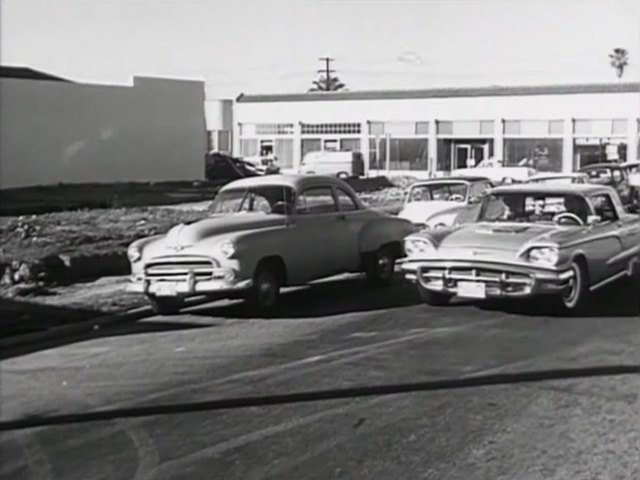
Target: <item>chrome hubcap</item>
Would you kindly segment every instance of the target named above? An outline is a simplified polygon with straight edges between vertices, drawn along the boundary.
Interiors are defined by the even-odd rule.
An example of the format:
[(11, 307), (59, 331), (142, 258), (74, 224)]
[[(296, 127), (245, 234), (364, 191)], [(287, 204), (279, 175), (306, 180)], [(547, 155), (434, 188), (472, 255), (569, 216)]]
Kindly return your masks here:
[(260, 276), (257, 287), (259, 299), (261, 304), (266, 305), (270, 305), (274, 302), (276, 294), (276, 287), (274, 283), (272, 278), (268, 274), (264, 274)]
[(564, 300), (566, 305), (571, 306), (575, 303), (576, 297), (579, 295), (580, 273), (576, 267), (573, 267), (572, 270), (574, 274), (573, 278), (569, 280), (569, 287), (567, 292), (564, 296)]

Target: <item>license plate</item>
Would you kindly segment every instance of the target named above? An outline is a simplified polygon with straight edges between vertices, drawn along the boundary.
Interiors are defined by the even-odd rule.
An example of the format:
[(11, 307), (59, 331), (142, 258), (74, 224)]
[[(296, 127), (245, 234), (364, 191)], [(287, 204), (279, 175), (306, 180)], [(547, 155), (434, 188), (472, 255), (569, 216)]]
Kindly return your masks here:
[(172, 282), (159, 282), (155, 284), (155, 292), (154, 292), (156, 296), (177, 296), (178, 292), (178, 283)]
[(486, 287), (484, 283), (478, 282), (474, 282), (460, 281), (457, 285), (457, 295), (460, 297), (482, 299), (486, 299)]

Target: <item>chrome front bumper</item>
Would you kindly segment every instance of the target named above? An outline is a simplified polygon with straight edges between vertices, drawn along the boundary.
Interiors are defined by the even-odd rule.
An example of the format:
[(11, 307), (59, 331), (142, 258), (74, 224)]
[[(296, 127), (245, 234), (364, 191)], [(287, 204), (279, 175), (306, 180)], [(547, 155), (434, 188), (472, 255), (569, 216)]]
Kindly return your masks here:
[(407, 281), (418, 283), (424, 288), (436, 292), (458, 295), (458, 287), (461, 282), (483, 285), (484, 298), (509, 298), (528, 297), (541, 294), (555, 294), (562, 293), (570, 286), (570, 282), (574, 275), (571, 270), (559, 270), (542, 268), (528, 265), (482, 261), (430, 260), (414, 260), (406, 259), (401, 262), (401, 268)]
[(142, 274), (133, 274), (126, 288), (127, 292), (142, 293), (148, 295), (185, 297), (203, 294), (231, 294), (249, 289), (252, 284), (252, 279), (240, 279), (235, 276), (235, 272), (231, 269), (215, 268), (210, 278), (204, 279), (198, 278), (194, 272), (179, 276), (173, 275), (167, 278), (159, 277), (150, 278)]

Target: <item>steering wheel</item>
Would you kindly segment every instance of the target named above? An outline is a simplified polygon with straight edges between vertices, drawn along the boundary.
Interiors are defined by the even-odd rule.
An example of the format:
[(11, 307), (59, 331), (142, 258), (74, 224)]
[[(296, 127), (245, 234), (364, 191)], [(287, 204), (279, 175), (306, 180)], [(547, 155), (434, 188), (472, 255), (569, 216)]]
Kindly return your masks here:
[(553, 217), (553, 222), (555, 223), (562, 224), (566, 222), (573, 223), (579, 226), (583, 226), (584, 224), (583, 220), (575, 214), (570, 212), (563, 212), (558, 214)]
[(460, 202), (464, 201), (464, 197), (462, 195), (458, 194), (454, 194), (450, 196), (449, 196), (448, 200), (451, 201), (456, 202)]

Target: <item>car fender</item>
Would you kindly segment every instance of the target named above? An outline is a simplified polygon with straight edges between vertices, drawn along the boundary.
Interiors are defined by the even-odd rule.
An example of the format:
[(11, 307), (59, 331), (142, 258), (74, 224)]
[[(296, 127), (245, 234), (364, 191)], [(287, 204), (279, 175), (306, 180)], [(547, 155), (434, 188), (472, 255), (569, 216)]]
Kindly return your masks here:
[(364, 224), (359, 233), (358, 239), (359, 251), (362, 253), (375, 251), (384, 245), (392, 243), (397, 243), (401, 246), (404, 238), (418, 230), (410, 221), (395, 217), (380, 217), (382, 218), (373, 219)]

